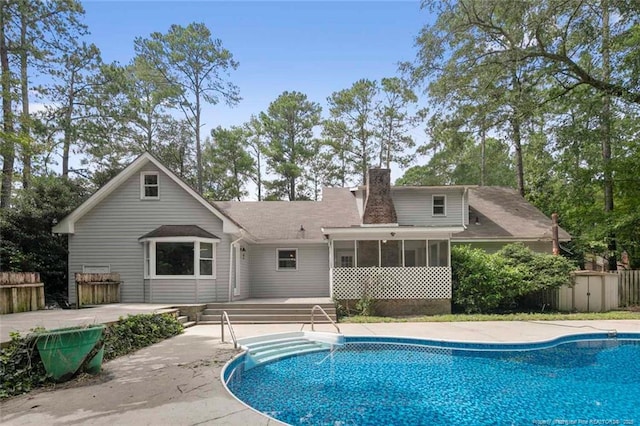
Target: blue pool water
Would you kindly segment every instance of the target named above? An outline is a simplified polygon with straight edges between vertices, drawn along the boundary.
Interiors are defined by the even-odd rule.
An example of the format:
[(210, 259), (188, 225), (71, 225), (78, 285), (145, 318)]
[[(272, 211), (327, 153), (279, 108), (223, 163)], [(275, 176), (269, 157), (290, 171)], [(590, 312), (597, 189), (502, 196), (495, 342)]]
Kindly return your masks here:
[(276, 419), (294, 425), (472, 425), (601, 424), (640, 425), (640, 334), (629, 334), (607, 339), (602, 335), (564, 338), (552, 343), (529, 345), (446, 344), (408, 339), (362, 338), (347, 338), (347, 344), (335, 350), (291, 357), (243, 371), (241, 357), (225, 370), (225, 379), (229, 378), (228, 387), (238, 398), (254, 408)]

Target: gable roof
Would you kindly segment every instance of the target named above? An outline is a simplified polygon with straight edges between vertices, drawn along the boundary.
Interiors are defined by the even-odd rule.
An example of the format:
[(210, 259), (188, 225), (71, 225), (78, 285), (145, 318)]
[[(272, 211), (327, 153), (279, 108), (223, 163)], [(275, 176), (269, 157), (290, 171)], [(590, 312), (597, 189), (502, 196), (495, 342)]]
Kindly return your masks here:
[(74, 227), (76, 222), (136, 173), (144, 166), (149, 163), (153, 164), (182, 188), (214, 215), (223, 221), (223, 232), (228, 233), (238, 232), (241, 228), (235, 221), (216, 208), (197, 192), (150, 154), (146, 152), (137, 158), (122, 171), (110, 180), (83, 203), (53, 227), (53, 233), (74, 233)]
[[(522, 197), (517, 191), (511, 188), (491, 186), (469, 188), (469, 224), (466, 230), (451, 236), (455, 240), (546, 240), (551, 241), (552, 237), (551, 220), (539, 210)], [(571, 239), (571, 235), (559, 227), (559, 241), (567, 241)]]
[(230, 201), (214, 203), (220, 210), (232, 217), (258, 241), (274, 241), (295, 240), (311, 242), (323, 241), (322, 227), (348, 227), (361, 222), (356, 205), (356, 199), (348, 188), (324, 188), (322, 201), (272, 201), (250, 202), (234, 202)]

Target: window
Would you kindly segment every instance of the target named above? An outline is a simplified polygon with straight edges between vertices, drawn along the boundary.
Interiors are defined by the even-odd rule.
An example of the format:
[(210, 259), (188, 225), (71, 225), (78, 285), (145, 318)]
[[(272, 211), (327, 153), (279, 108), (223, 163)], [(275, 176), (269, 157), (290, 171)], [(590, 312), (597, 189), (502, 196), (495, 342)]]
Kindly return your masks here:
[(144, 243), (144, 270), (145, 278), (195, 278), (200, 277), (215, 278), (215, 244), (212, 240), (204, 241), (198, 238), (178, 237), (167, 237), (163, 239), (150, 239)]
[(144, 278), (148, 278), (150, 276), (151, 272), (151, 263), (150, 265), (151, 259), (151, 244), (147, 242), (147, 243), (144, 244)]
[(200, 275), (209, 276), (213, 275), (213, 244), (201, 242), (199, 250), (200, 252)]
[(432, 216), (446, 216), (446, 196), (442, 195), (432, 195)]
[(156, 275), (172, 276), (189, 275), (194, 275), (194, 242), (156, 242)]
[(339, 263), (340, 267), (354, 267), (354, 256), (352, 255), (341, 255), (340, 257), (340, 261)]
[(293, 270), (297, 270), (297, 249), (277, 249), (277, 271)]
[(141, 199), (159, 199), (159, 174), (156, 172), (141, 172)]

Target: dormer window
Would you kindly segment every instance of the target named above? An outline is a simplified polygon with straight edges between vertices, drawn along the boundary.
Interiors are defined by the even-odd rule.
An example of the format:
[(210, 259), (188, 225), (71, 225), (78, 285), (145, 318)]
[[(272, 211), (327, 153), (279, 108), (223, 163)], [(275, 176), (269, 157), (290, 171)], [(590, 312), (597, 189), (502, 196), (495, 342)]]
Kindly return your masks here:
[(147, 200), (154, 199), (156, 200), (159, 199), (159, 172), (141, 172), (141, 199)]
[(446, 195), (432, 195), (432, 216), (446, 216)]

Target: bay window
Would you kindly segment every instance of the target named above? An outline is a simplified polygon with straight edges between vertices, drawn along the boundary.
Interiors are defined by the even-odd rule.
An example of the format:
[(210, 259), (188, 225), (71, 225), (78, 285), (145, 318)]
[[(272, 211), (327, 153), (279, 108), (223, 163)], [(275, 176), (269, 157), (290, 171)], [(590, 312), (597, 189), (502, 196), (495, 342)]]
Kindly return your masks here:
[(166, 237), (164, 238), (152, 238), (144, 241), (145, 273), (145, 278), (170, 278), (174, 279), (187, 278), (215, 278), (215, 240), (187, 237)]

